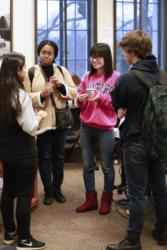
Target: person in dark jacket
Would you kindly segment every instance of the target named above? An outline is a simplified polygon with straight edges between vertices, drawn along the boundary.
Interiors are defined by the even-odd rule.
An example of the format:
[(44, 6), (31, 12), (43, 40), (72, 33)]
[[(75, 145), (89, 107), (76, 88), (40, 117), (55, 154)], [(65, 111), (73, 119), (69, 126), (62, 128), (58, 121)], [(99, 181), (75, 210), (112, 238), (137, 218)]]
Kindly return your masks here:
[(152, 159), (146, 151), (140, 127), (148, 92), (148, 88), (144, 86), (130, 70), (135, 69), (142, 71), (151, 79), (158, 80), (159, 78), (159, 68), (154, 55), (152, 55), (152, 45), (151, 40), (147, 33), (140, 30), (135, 30), (124, 35), (119, 44), (120, 47), (123, 51), (124, 56), (129, 65), (131, 65), (129, 72), (122, 74), (118, 80), (115, 88), (112, 92), (112, 103), (118, 115), (118, 117), (124, 120), (120, 126), (120, 132), (123, 148), (123, 154), (125, 173), (128, 185), (129, 199), (129, 222), (126, 236), (119, 244), (111, 244), (107, 246), (106, 250), (120, 250), (124, 249), (129, 250), (141, 250), (140, 236), (144, 223), (145, 185), (147, 178), (149, 180), (154, 198), (155, 205), (156, 221), (154, 230), (152, 231), (152, 235), (159, 245), (167, 245), (167, 236), (166, 232), (167, 226), (167, 189), (165, 179), (165, 163), (164, 163), (158, 159)]
[[(45, 243), (37, 240), (33, 238), (30, 231), (31, 215), (31, 200), (33, 194), (37, 163), (37, 154), (35, 140), (35, 134), (42, 117), (42, 112), (36, 116), (33, 110), (31, 99), (28, 94), (24, 91), (23, 82), (25, 75), (25, 58), (22, 54), (16, 53), (8, 53), (3, 57), (0, 73), (0, 159), (3, 164), (3, 187), (1, 201), (0, 205), (5, 232), (4, 235), (3, 243), (9, 245), (17, 241), (16, 250), (29, 249), (42, 249), (46, 247)], [(14, 201), (16, 197), (16, 212), (14, 217)]]

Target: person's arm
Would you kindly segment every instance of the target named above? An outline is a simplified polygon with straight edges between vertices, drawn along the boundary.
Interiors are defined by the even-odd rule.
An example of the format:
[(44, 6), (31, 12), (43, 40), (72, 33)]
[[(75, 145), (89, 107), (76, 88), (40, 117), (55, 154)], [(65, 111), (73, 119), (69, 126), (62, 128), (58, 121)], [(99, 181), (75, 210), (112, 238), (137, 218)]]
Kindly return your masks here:
[(19, 97), (21, 105), (22, 111), (21, 115), (17, 118), (17, 120), (19, 124), (22, 128), (24, 132), (28, 133), (29, 135), (34, 136), (39, 124), (38, 120), (35, 114), (32, 106), (32, 102), (30, 97), (29, 96), (25, 91), (21, 90), (20, 89), (19, 96)]
[(57, 89), (60, 93), (62, 98), (64, 98), (68, 100), (74, 100), (76, 96), (77, 92), (76, 86), (75, 85), (70, 74), (66, 68), (62, 66), (61, 65), (62, 73), (61, 73), (59, 69), (56, 69), (55, 73), (57, 73), (51, 77), (50, 80), (50, 81), (53, 85), (53, 86), (57, 88)]
[(122, 108), (126, 109), (127, 105), (128, 95), (128, 90), (127, 92), (129, 77), (128, 79), (128, 74), (123, 74), (125, 75), (121, 75), (118, 79), (116, 83), (115, 87), (111, 93), (112, 104), (115, 110), (118, 111), (118, 109)]

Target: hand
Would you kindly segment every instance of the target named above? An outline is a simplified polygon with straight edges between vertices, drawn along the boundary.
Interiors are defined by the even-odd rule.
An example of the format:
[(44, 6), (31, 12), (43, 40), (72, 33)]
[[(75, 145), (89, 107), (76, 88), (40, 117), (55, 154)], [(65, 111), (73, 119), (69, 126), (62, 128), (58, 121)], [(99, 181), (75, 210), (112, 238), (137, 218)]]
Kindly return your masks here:
[(53, 91), (52, 87), (48, 85), (49, 86), (46, 85), (43, 91), (42, 90), (40, 94), (41, 96), (41, 97), (45, 98), (49, 96), (53, 93)]
[(98, 100), (100, 96), (100, 92), (96, 90), (95, 92), (95, 96), (92, 98), (88, 100), (90, 101), (97, 101)]
[(84, 94), (79, 94), (78, 97), (79, 101), (82, 102), (88, 100), (88, 94), (86, 93), (82, 93)]
[(56, 76), (51, 76), (53, 77), (50, 77), (49, 81), (54, 85), (52, 86), (59, 87), (61, 86), (61, 84), (57, 78)]
[(127, 112), (127, 109), (123, 108), (119, 108), (117, 111), (117, 116), (120, 120), (121, 119), (126, 116)]

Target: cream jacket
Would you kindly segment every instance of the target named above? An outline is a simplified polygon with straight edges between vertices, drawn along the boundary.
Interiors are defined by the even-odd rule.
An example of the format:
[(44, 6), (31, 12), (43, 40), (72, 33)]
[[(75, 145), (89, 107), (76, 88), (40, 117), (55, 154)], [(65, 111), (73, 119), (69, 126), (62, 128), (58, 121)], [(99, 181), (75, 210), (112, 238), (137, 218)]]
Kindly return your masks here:
[[(42, 110), (46, 111), (49, 115), (43, 119), (40, 124), (38, 129), (37, 134), (40, 134), (48, 130), (57, 128), (56, 127), (56, 120), (54, 107), (52, 105), (50, 97), (45, 98), (45, 99), (42, 103), (41, 101), (40, 94), (43, 89), (44, 89), (45, 85), (45, 80), (41, 72), (39, 65), (35, 65), (35, 72), (32, 84), (31, 83), (28, 76), (28, 72), (24, 82), (24, 86), (26, 91), (28, 92), (32, 99), (32, 102), (35, 112), (36, 113)], [(56, 105), (56, 107), (60, 109), (65, 107), (68, 100), (74, 100), (76, 96), (77, 92), (76, 86), (75, 85), (72, 79), (70, 74), (65, 67), (61, 66), (63, 72), (63, 76), (60, 71), (57, 67), (56, 64), (53, 64), (54, 70), (54, 75), (59, 79), (60, 83), (64, 84), (64, 85), (66, 89), (66, 96), (64, 96), (56, 89), (58, 88), (54, 88), (54, 92), (53, 94)]]

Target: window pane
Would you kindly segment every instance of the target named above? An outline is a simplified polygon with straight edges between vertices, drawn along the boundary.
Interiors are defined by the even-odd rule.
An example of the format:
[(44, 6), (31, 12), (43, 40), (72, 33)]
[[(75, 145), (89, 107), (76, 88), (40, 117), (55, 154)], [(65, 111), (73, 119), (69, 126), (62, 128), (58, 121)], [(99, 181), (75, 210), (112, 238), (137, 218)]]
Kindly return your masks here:
[[(88, 24), (88, 17), (91, 13), (89, 6), (90, 6), (90, 0), (37, 0), (37, 4), (38, 14), (37, 20), (38, 42), (39, 42), (45, 39), (54, 40), (52, 41), (56, 42), (59, 48), (58, 59), (57, 57), (56, 62), (61, 64), (68, 68), (69, 72), (75, 72), (81, 77), (87, 69), (88, 62), (87, 58), (89, 44), (91, 40), (89, 36), (89, 31), (93, 24)], [(92, 1), (91, 4), (92, 7)], [(67, 21), (67, 23), (64, 22)]]
[(38, 1), (38, 9), (37, 7), (38, 12), (37, 15), (38, 29), (46, 29), (47, 27), (47, 2), (45, 1)]
[(67, 27), (68, 31), (70, 29), (75, 29), (75, 28), (76, 22), (75, 24), (76, 18), (76, 5), (74, 1), (67, 1)]
[(151, 38), (153, 42), (153, 48), (152, 51), (153, 49), (153, 53), (157, 58), (158, 56), (158, 32), (152, 32), (150, 35)]
[(87, 30), (87, 21), (88, 17), (87, 8), (87, 3), (85, 2), (80, 1), (76, 6), (76, 29)]
[[(153, 53), (158, 59), (159, 43), (158, 45), (159, 27), (158, 13), (160, 5), (158, 0), (150, 0), (144, 1), (136, 0), (138, 1), (133, 0), (129, 1), (118, 1), (116, 0), (116, 39), (117, 43), (118, 43), (123, 35), (128, 31), (130, 31), (136, 29), (141, 29), (149, 33), (152, 39), (153, 43)], [(116, 62), (117, 70), (121, 72), (124, 72), (128, 67), (124, 60), (121, 52), (120, 49), (116, 49)]]
[(152, 5), (154, 4), (150, 4), (149, 6), (148, 13), (148, 20), (149, 18), (148, 22), (152, 24), (150, 26), (149, 24), (147, 29), (148, 31), (151, 30), (158, 30), (158, 5), (156, 4)]
[(49, 39), (48, 38), (48, 30), (43, 30), (45, 29), (41, 30), (38, 30), (38, 43), (42, 41), (43, 40)]
[(51, 30), (59, 29), (60, 23), (60, 19), (59, 12), (60, 14), (59, 2), (57, 1), (48, 1), (48, 29)]
[(86, 60), (76, 60), (76, 71), (75, 71), (78, 76), (79, 74), (80, 79), (88, 69), (88, 65), (87, 67), (88, 63), (88, 61)]
[(70, 60), (74, 60), (76, 56), (76, 35), (75, 31), (68, 31), (68, 37), (67, 42), (68, 40), (67, 47), (67, 59)]
[(88, 47), (87, 41), (88, 39), (87, 35), (88, 35), (86, 31), (77, 31), (76, 34), (76, 59), (85, 59), (83, 60), (87, 59)]

